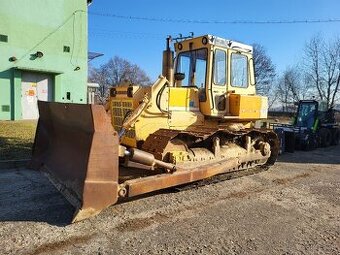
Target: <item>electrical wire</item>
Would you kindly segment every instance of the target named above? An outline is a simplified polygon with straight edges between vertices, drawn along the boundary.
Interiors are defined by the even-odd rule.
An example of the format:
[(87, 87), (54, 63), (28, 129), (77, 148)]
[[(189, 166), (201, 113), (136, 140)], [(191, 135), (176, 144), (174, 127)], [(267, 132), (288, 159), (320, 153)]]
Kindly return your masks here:
[(204, 20), (184, 19), (162, 18), (154, 17), (132, 16), (121, 15), (109, 13), (91, 12), (93, 11), (87, 13), (90, 15), (120, 19), (131, 20), (156, 22), (173, 23), (184, 23), (207, 24), (253, 24), (257, 25), (274, 24), (300, 24), (323, 23), (340, 23), (340, 18), (316, 19), (307, 19), (285, 20)]
[(10, 66), (16, 65), (23, 59), (28, 55), (36, 48), (49, 38), (51, 36), (61, 29), (72, 17), (74, 17), (77, 12), (85, 12), (82, 10), (77, 10), (75, 11), (63, 21), (60, 25), (50, 32), (45, 36), (31, 48), (27, 51), (17, 60), (7, 68), (5, 69), (8, 69), (12, 67)]
[(115, 30), (111, 30), (100, 27), (91, 26), (89, 29), (89, 31), (100, 32), (111, 33), (126, 34), (137, 35), (146, 36), (159, 37), (163, 38), (168, 34), (155, 33), (137, 32), (121, 31)]
[(72, 46), (70, 60), (71, 65), (74, 67), (77, 66), (73, 63), (73, 59), (75, 44), (75, 26), (76, 14), (75, 12), (73, 16), (72, 27)]
[(126, 32), (121, 32), (123, 31), (117, 32), (107, 32), (101, 31), (89, 30), (89, 33), (91, 37), (96, 37), (113, 38), (117, 38), (136, 39), (150, 39), (154, 40), (154, 39), (158, 40), (162, 40), (167, 36), (160, 36), (144, 34), (140, 33)]

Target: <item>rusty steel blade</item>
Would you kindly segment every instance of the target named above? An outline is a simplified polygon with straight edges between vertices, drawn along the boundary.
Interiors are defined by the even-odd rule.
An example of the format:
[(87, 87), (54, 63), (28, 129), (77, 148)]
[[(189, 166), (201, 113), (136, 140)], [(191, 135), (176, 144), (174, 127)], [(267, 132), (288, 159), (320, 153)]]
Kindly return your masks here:
[(76, 222), (97, 214), (106, 207), (117, 202), (118, 178), (118, 150), (119, 142), (117, 133), (114, 130), (103, 106), (95, 105), (90, 105), (70, 104), (46, 102), (39, 101), (38, 104), (40, 117), (39, 118), (33, 150), (31, 165), (32, 168), (41, 169), (46, 172), (50, 180), (56, 187), (76, 209), (72, 223)]

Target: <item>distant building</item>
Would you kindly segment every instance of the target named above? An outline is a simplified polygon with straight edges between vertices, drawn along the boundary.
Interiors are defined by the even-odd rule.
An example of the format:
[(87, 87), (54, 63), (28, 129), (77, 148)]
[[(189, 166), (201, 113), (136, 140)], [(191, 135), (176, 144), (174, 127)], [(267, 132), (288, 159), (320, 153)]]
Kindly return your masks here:
[[(88, 85), (88, 91), (87, 89), (88, 95), (87, 100), (88, 104), (97, 104), (98, 102), (98, 98), (96, 95), (100, 86), (98, 83), (93, 83), (89, 82)], [(103, 53), (92, 52), (88, 52), (88, 62), (89, 62), (95, 59), (104, 55)]]
[(88, 83), (88, 95), (87, 100), (88, 104), (97, 104), (96, 93), (99, 87), (100, 87), (98, 83)]
[(87, 103), (88, 35), (87, 12), (88, 4), (93, 1), (79, 0), (12, 0), (8, 1), (0, 1), (0, 120), (33, 119), (38, 118), (37, 100), (44, 100), (62, 102)]

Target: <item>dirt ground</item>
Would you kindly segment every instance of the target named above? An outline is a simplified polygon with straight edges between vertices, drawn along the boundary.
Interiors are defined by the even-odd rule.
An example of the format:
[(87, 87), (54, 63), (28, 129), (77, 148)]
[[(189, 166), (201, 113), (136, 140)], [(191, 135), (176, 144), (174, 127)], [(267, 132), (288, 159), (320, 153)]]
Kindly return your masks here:
[(179, 192), (171, 190), (112, 206), (94, 218), (72, 225), (66, 225), (72, 216), (72, 208), (41, 173), (25, 169), (0, 170), (0, 254), (286, 254), (340, 254), (340, 146), (312, 151), (281, 155), (276, 165), (266, 172)]

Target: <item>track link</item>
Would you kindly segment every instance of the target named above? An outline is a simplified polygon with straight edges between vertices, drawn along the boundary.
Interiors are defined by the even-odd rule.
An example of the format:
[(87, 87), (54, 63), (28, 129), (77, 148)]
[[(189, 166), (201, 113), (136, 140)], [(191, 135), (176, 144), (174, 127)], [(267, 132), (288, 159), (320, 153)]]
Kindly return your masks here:
[(269, 168), (269, 166), (265, 165), (261, 166), (254, 166), (256, 167), (240, 170), (239, 170), (218, 175), (206, 179), (191, 183), (178, 186), (172, 188), (170, 188), (176, 192), (179, 192), (187, 190), (195, 189), (209, 185), (219, 183), (225, 181), (239, 178), (256, 174), (267, 171)]

